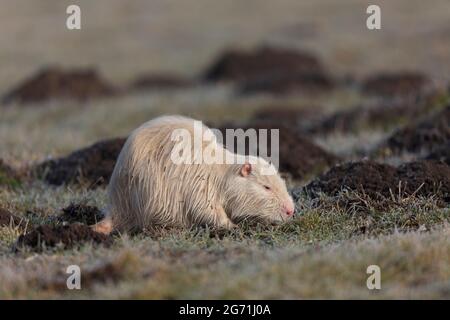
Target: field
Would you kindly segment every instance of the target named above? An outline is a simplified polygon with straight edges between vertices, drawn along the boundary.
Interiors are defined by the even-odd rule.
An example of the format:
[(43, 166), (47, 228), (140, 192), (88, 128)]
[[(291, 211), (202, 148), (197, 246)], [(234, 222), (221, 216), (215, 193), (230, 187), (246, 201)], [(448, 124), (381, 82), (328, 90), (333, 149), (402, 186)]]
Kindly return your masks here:
[[(370, 32), (365, 26), (367, 2), (357, 1), (238, 1), (183, 0), (121, 1), (117, 0), (36, 2), (0, 0), (0, 66), (0, 96), (5, 96), (45, 67), (58, 65), (55, 70), (94, 68), (97, 73), (83, 78), (107, 83), (79, 96), (64, 96), (51, 86), (33, 84), (30, 91), (18, 91), (0, 104), (0, 299), (86, 298), (105, 299), (365, 299), (450, 299), (450, 61), (450, 16), (447, 0), (429, 2), (405, 0), (377, 1), (382, 9), (382, 30)], [(89, 148), (83, 165), (94, 171), (80, 175), (81, 167), (62, 168), (53, 175), (36, 171), (36, 166), (108, 139), (125, 137), (140, 124), (161, 114), (183, 114), (215, 126), (280, 127), (285, 138), (281, 142), (280, 169), (297, 202), (294, 221), (275, 226), (245, 224), (230, 232), (199, 228), (123, 234), (96, 241), (94, 235), (76, 234), (69, 245), (45, 243), (45, 237), (64, 237), (62, 224), (81, 222), (77, 211), (97, 212), (107, 205), (106, 185), (112, 158)], [(320, 69), (292, 80), (288, 75), (281, 84), (268, 82), (204, 80), (206, 71), (228, 49), (256, 51), (263, 45), (306, 52), (319, 61)], [(65, 28), (66, 6), (78, 2), (82, 11), (82, 30), (70, 31)], [(82, 273), (82, 290), (68, 290), (66, 268), (78, 264)], [(381, 290), (368, 290), (366, 268), (374, 264), (381, 268)], [(133, 80), (143, 75), (158, 74), (158, 85), (132, 89)], [(40, 237), (20, 243), (19, 237), (35, 232)], [(42, 225), (48, 226), (47, 234), (36, 232)], [(57, 70), (47, 78), (60, 77)], [(163, 74), (172, 81), (160, 81)]]

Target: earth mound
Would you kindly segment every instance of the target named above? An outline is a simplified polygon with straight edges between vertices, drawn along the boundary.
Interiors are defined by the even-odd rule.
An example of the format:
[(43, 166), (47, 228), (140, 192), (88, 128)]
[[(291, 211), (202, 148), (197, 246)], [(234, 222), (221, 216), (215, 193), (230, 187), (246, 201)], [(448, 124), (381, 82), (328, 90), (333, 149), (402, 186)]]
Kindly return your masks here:
[(183, 89), (192, 87), (196, 84), (191, 79), (185, 78), (181, 76), (172, 74), (144, 74), (135, 79), (131, 84), (130, 87), (131, 90), (166, 90)]
[[(271, 155), (271, 138), (273, 129), (279, 129), (279, 171), (289, 173), (295, 179), (303, 179), (309, 176), (320, 172), (324, 169), (337, 163), (340, 159), (336, 156), (327, 152), (303, 136), (296, 130), (281, 123), (265, 121), (247, 123), (243, 126), (231, 125), (227, 125), (219, 129), (222, 133), (225, 147), (227, 143), (226, 129), (242, 129), (245, 131), (249, 129), (253, 129), (257, 130), (257, 140), (261, 139), (261, 133), (260, 129), (267, 129), (267, 143), (268, 147), (267, 154)], [(247, 141), (245, 154), (249, 154), (251, 149)], [(237, 140), (235, 137), (234, 147), (233, 152), (237, 152)], [(260, 150), (256, 147), (256, 151), (259, 155)]]
[(382, 73), (371, 76), (362, 82), (362, 90), (365, 94), (384, 97), (412, 96), (416, 96), (426, 92), (427, 88), (431, 87), (431, 80), (425, 75), (419, 72), (405, 71), (404, 72), (392, 73)]
[(112, 238), (103, 234), (98, 233), (94, 231), (88, 226), (81, 224), (69, 224), (71, 225), (59, 226), (42, 225), (19, 237), (17, 241), (16, 247), (22, 247), (27, 246), (38, 250), (44, 247), (54, 247), (61, 245), (65, 248), (70, 248), (78, 246), (83, 243), (90, 242), (96, 244), (102, 244), (107, 246), (112, 244)]
[(238, 92), (243, 95), (261, 93), (267, 93), (275, 95), (296, 94), (312, 94), (312, 95), (329, 91), (335, 87), (334, 81), (327, 75), (323, 73), (316, 73), (305, 74), (303, 73), (288, 73), (252, 79), (244, 82), (238, 87)]
[(308, 133), (315, 134), (328, 134), (334, 132), (341, 132), (345, 133), (354, 132), (368, 128), (387, 128), (416, 119), (421, 116), (427, 113), (432, 107), (425, 102), (403, 102), (392, 103), (383, 102), (372, 105), (363, 105), (347, 110), (339, 111), (311, 124), (307, 130)]
[(30, 78), (21, 83), (14, 89), (4, 96), (3, 101), (6, 104), (14, 102), (21, 103), (37, 103), (54, 99), (71, 99), (83, 102), (90, 99), (100, 97), (108, 97), (116, 94), (118, 90), (101, 78), (97, 72), (93, 69), (81, 69), (65, 70), (55, 67), (51, 67), (42, 70)]
[(346, 163), (332, 167), (329, 171), (320, 176), (314, 180), (305, 187), (305, 191), (312, 196), (316, 196), (321, 192), (331, 196), (336, 196), (344, 189), (363, 193), (374, 199), (389, 197), (392, 191), (397, 190), (396, 168), (386, 164), (382, 164), (370, 161), (365, 161), (361, 162), (356, 162)]
[(46, 182), (53, 185), (74, 184), (87, 184), (91, 187), (103, 186), (108, 184), (118, 156), (125, 142), (126, 138), (117, 138), (98, 142), (86, 148), (76, 151), (65, 157), (53, 160), (46, 161), (37, 166), (35, 170), (38, 176), (43, 177)]
[[(397, 168), (387, 164), (382, 164), (371, 161), (362, 161), (342, 164), (334, 167), (324, 174), (320, 176), (304, 187), (303, 191), (316, 198), (320, 192), (332, 196), (337, 196), (341, 191), (346, 190), (353, 191), (365, 195), (371, 199), (376, 200), (382, 200), (391, 198), (399, 195), (403, 197), (414, 195), (428, 197), (435, 197), (445, 202), (450, 202), (450, 167), (445, 164), (434, 161), (420, 161), (403, 164)], [(298, 189), (294, 193), (298, 193)]]
[(427, 160), (432, 160), (439, 161), (445, 163), (450, 166), (450, 143), (448, 143), (448, 144), (441, 147), (432, 152), (427, 156), (424, 158)]
[(450, 143), (450, 106), (448, 106), (443, 110), (425, 119), (416, 123), (407, 126), (397, 131), (381, 146), (381, 150), (386, 149), (395, 154), (403, 152), (418, 153), (424, 152), (429, 153)]
[(271, 105), (256, 111), (252, 116), (251, 121), (256, 122), (271, 122), (275, 121), (282, 124), (286, 126), (292, 126), (295, 128), (303, 128), (308, 124), (312, 122), (318, 121), (322, 116), (322, 107), (317, 106), (313, 106), (306, 108), (295, 108), (287, 106)]
[(322, 65), (318, 58), (309, 52), (299, 51), (292, 49), (268, 47), (262, 47), (252, 51), (230, 50), (222, 54), (209, 68), (204, 75), (205, 81), (231, 81), (238, 82), (271, 77), (275, 75), (286, 74), (303, 74), (322, 73)]
[(11, 225), (13, 226), (17, 226), (23, 224), (21, 223), (25, 223), (25, 219), (19, 217), (15, 215), (14, 215), (7, 210), (3, 208), (0, 207), (0, 227), (7, 227)]
[(72, 223), (79, 222), (88, 225), (93, 225), (102, 220), (104, 216), (100, 209), (95, 206), (93, 206), (82, 204), (75, 204), (71, 203), (68, 207), (62, 209), (62, 214), (57, 217), (60, 222)]
[(450, 204), (450, 167), (447, 165), (438, 161), (416, 161), (414, 162), (404, 164), (398, 167), (397, 174), (404, 188), (402, 187), (406, 194), (415, 194), (426, 197), (435, 196)]

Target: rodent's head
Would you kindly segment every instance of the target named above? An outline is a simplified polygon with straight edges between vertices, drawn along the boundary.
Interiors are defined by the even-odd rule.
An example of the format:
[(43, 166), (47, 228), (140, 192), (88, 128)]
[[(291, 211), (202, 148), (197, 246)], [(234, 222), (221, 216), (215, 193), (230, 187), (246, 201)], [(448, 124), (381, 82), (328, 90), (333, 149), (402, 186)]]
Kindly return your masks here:
[[(289, 194), (285, 183), (274, 167), (263, 159), (255, 157), (253, 160), (240, 165), (234, 165), (227, 176), (225, 188), (226, 206), (225, 210), (232, 221), (237, 222), (248, 220), (257, 220), (269, 222), (283, 222), (292, 219), (294, 215), (295, 206), (292, 198)], [(267, 174), (267, 168), (271, 168), (271, 174)]]

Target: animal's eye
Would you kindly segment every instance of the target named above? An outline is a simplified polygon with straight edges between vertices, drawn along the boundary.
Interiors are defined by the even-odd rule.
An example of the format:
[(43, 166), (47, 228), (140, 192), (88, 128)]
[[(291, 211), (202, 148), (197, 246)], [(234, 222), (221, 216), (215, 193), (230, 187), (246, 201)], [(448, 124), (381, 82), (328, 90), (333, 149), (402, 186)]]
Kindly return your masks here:
[(269, 186), (265, 185), (264, 184), (264, 188), (267, 190), (271, 190), (271, 188)]

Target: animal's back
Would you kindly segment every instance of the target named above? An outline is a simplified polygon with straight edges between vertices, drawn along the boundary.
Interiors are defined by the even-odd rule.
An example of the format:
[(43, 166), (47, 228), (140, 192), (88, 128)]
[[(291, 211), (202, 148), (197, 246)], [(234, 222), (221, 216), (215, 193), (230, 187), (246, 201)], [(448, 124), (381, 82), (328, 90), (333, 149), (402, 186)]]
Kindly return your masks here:
[[(199, 164), (174, 164), (171, 157), (176, 142), (173, 140), (172, 133), (177, 129), (185, 129), (191, 136), (191, 151), (193, 155), (200, 150), (194, 149), (194, 119), (177, 116), (164, 116), (147, 122), (132, 133), (125, 144), (120, 154), (109, 185), (109, 214), (113, 220), (114, 228), (126, 231), (135, 228), (143, 228), (153, 225), (188, 225), (201, 222), (194, 220), (209, 218), (194, 213), (207, 211), (206, 206), (214, 206), (215, 201), (219, 195), (214, 191), (218, 188), (211, 186), (220, 182), (217, 173), (221, 170), (216, 166), (206, 166)], [(210, 129), (201, 125), (202, 132)]]

